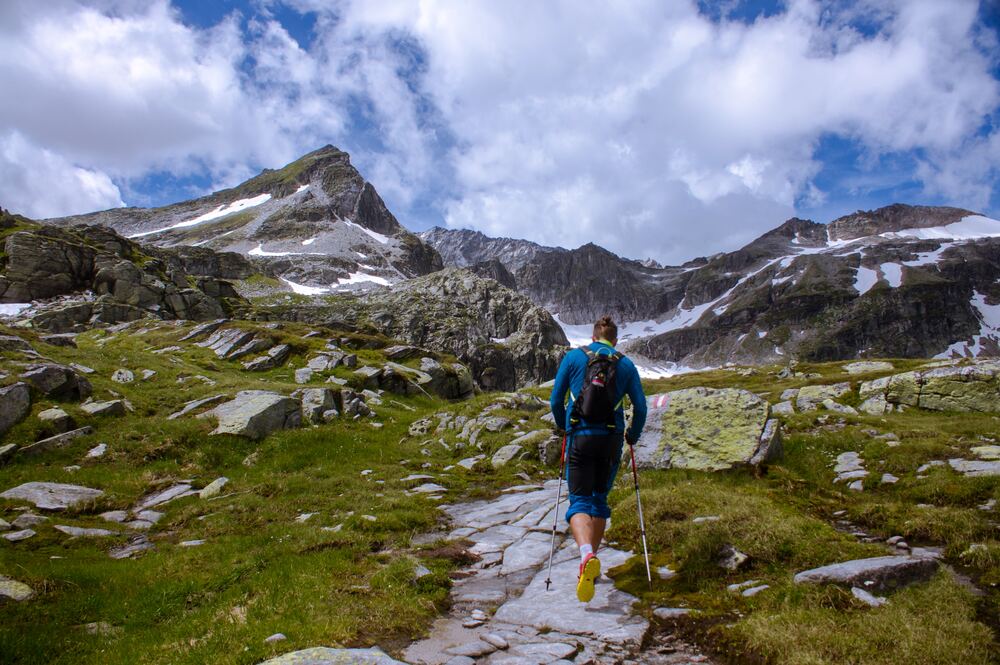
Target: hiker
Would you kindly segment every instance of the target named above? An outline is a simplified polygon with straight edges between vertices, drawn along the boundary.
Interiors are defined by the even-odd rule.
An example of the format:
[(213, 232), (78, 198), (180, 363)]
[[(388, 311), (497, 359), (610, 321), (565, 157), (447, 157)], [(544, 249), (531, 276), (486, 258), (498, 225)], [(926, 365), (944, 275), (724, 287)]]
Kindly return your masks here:
[[(643, 429), (646, 417), (646, 401), (638, 372), (631, 360), (614, 349), (618, 335), (617, 326), (609, 316), (604, 316), (594, 324), (591, 344), (570, 351), (564, 356), (555, 379), (550, 401), (555, 424), (566, 434), (565, 463), (570, 501), (566, 516), (581, 556), (577, 595), (580, 602), (589, 602), (594, 594), (594, 582), (600, 575), (600, 563), (597, 554), (611, 512), (607, 499), (619, 468), (624, 442), (634, 445)], [(634, 406), (632, 423), (626, 431), (623, 404), (626, 394)]]

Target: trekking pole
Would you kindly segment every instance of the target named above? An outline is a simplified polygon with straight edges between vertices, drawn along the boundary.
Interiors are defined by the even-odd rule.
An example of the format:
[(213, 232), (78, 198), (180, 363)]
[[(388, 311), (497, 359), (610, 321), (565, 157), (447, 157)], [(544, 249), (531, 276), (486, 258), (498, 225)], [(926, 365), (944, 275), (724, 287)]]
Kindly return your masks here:
[(550, 544), (550, 553), (548, 563), (548, 571), (545, 583), (546, 587), (546, 591), (548, 591), (551, 583), (551, 571), (553, 559), (555, 538), (559, 519), (559, 507), (561, 500), (561, 489), (565, 467), (564, 468), (566, 453), (567, 434), (564, 434), (562, 445), (560, 461), (560, 465), (559, 484), (557, 494), (557, 501), (554, 513), (555, 513)]
[(634, 483), (637, 501), (638, 514), (644, 553), (647, 575), (650, 591), (652, 591), (652, 579), (648, 551), (646, 534), (637, 473), (635, 457), (634, 445), (630, 445), (631, 457), (631, 464), (633, 473)]

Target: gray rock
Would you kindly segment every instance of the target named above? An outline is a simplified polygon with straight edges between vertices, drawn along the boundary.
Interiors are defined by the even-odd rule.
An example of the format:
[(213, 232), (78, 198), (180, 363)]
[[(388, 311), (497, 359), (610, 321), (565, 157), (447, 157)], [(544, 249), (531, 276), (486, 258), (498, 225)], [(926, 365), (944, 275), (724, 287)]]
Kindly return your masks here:
[(881, 484), (894, 484), (898, 482), (899, 478), (893, 475), (888, 473), (884, 473), (881, 478)]
[(28, 585), (10, 578), (0, 575), (0, 604), (6, 601), (22, 602), (31, 598), (34, 594), (33, 590)]
[(111, 401), (94, 402), (82, 404), (80, 408), (89, 415), (100, 416), (118, 416), (125, 415), (126, 411), (124, 400), (109, 400)]
[(510, 426), (511, 422), (508, 418), (497, 416), (482, 419), (482, 423), (486, 430), (492, 432), (499, 432)]
[(286, 640), (288, 638), (282, 633), (276, 633), (264, 639), (264, 643), (273, 643)]
[(446, 492), (447, 488), (438, 484), (430, 483), (426, 483), (410, 490), (410, 493), (417, 494), (436, 494)]
[(263, 371), (272, 369), (283, 365), (290, 355), (291, 351), (290, 345), (286, 344), (280, 344), (269, 349), (265, 355), (259, 356), (248, 362), (244, 363), (244, 367), (249, 371)]
[(473, 658), (477, 658), (491, 654), (498, 649), (492, 645), (481, 641), (476, 641), (455, 646), (445, 649), (445, 653), (452, 655), (464, 656)]
[(653, 610), (654, 616), (662, 620), (671, 620), (687, 616), (695, 611), (687, 608), (678, 608), (658, 607)]
[(165, 514), (163, 513), (151, 510), (142, 510), (137, 512), (136, 513), (136, 517), (142, 520), (150, 522), (154, 524), (159, 522)]
[(826, 410), (841, 414), (854, 416), (858, 415), (858, 411), (852, 407), (840, 404), (832, 399), (824, 399), (821, 404)]
[(130, 538), (129, 543), (123, 546), (114, 548), (109, 551), (109, 556), (115, 560), (133, 558), (141, 554), (154, 548), (154, 546), (145, 535), (139, 534)]
[(40, 509), (58, 511), (73, 507), (96, 499), (103, 495), (104, 491), (74, 485), (44, 482), (29, 482), (8, 490), (0, 494), (0, 498), (24, 500), (30, 502)]
[(219, 494), (224, 486), (228, 483), (228, 478), (224, 477), (221, 477), (214, 480), (202, 489), (199, 492), (199, 498), (204, 499), (210, 498)]
[(499, 650), (504, 650), (508, 649), (510, 645), (508, 641), (496, 633), (484, 633), (479, 635), (479, 639)]
[(887, 604), (888, 600), (883, 597), (877, 597), (865, 590), (859, 587), (852, 587), (851, 592), (854, 597), (860, 601), (872, 607), (880, 607)]
[(522, 446), (513, 443), (504, 446), (497, 450), (492, 457), (491, 461), (493, 468), (500, 468), (504, 466), (517, 456), (522, 450)]
[(34, 350), (28, 342), (19, 337), (11, 335), (0, 335), (0, 351), (8, 351), (32, 352)]
[(204, 539), (197, 539), (193, 540), (182, 541), (178, 543), (178, 547), (197, 547), (202, 545), (208, 542)]
[(369, 366), (358, 368), (353, 372), (353, 376), (357, 378), (363, 388), (376, 390), (379, 386), (379, 378), (382, 373), (381, 369)]
[(203, 406), (214, 404), (224, 400), (228, 397), (223, 394), (219, 394), (209, 397), (195, 400), (187, 402), (182, 409), (169, 415), (167, 419), (172, 420), (188, 414)]
[(110, 379), (114, 382), (119, 383), (132, 383), (135, 379), (134, 373), (130, 370), (122, 368), (118, 368), (112, 375)]
[(844, 365), (843, 369), (850, 374), (860, 374), (872, 372), (891, 371), (894, 367), (892, 363), (879, 361), (860, 361)]
[(16, 383), (12, 385), (0, 388), (0, 438), (16, 424), (25, 418), (30, 411), (30, 391), (27, 383)]
[(92, 388), (88, 380), (78, 374), (73, 368), (55, 364), (34, 365), (19, 377), (38, 391), (50, 397), (62, 399), (84, 400), (92, 394)]
[(0, 531), (6, 531), (10, 529), (11, 525), (6, 521), (1, 518), (0, 519)]
[(857, 586), (868, 589), (884, 590), (928, 579), (938, 570), (938, 562), (931, 558), (908, 556), (886, 556), (848, 561), (801, 572), (794, 576), (794, 583), (822, 584), (827, 583), (851, 586)]
[(769, 589), (771, 585), (763, 584), (746, 589), (742, 591), (741, 595), (744, 597), (751, 597), (756, 595), (765, 590)]
[(799, 411), (807, 411), (814, 410), (827, 399), (835, 400), (850, 391), (850, 383), (844, 382), (831, 385), (815, 385), (802, 387), (799, 391), (796, 397), (796, 406)]
[(212, 434), (234, 434), (258, 440), (277, 430), (295, 428), (301, 425), (301, 402), (272, 392), (251, 390), (239, 392), (233, 400), (220, 405), (200, 417), (211, 415), (218, 420), (218, 425)]
[(772, 406), (772, 414), (787, 415), (793, 415), (795, 412), (792, 402), (788, 400), (786, 400)]
[(139, 502), (134, 509), (135, 512), (143, 511), (149, 508), (164, 504), (175, 499), (190, 495), (194, 493), (189, 483), (177, 483), (163, 490), (158, 491), (146, 497)]
[(67, 412), (62, 409), (57, 407), (53, 407), (42, 411), (38, 415), (38, 419), (56, 433), (63, 433), (75, 428), (75, 421)]
[(485, 455), (478, 455), (472, 457), (463, 459), (456, 463), (457, 465), (466, 469), (471, 470), (481, 460), (485, 459)]
[(2, 537), (9, 542), (17, 542), (28, 539), (36, 535), (36, 531), (29, 529), (26, 529), (18, 531), (13, 531), (2, 534)]
[(297, 384), (307, 384), (312, 378), (315, 371), (310, 368), (306, 367), (295, 370), (294, 375), (294, 379)]
[(15, 444), (4, 444), (0, 446), (0, 465), (4, 464), (7, 461), (14, 456), (14, 455), (18, 450), (18, 446)]
[(225, 328), (227, 329), (217, 330), (210, 335), (206, 340), (196, 343), (197, 346), (212, 350), (219, 358), (224, 358), (230, 355), (237, 349), (251, 341), (255, 335), (254, 331), (249, 331), (236, 328)]
[(326, 647), (313, 647), (306, 649), (287, 653), (260, 663), (259, 665), (406, 665), (406, 663), (392, 659), (377, 647), (366, 649), (338, 649)]
[(95, 528), (84, 528), (62, 525), (54, 525), (55, 529), (72, 537), (107, 537), (117, 535), (116, 533), (108, 530)]
[(180, 341), (186, 341), (209, 334), (214, 332), (224, 324), (228, 322), (226, 319), (217, 319), (219, 320), (212, 321), (198, 325), (193, 328), (186, 334), (180, 338)]
[(127, 511), (121, 510), (116, 511), (108, 511), (100, 514), (99, 516), (106, 521), (117, 523), (122, 523), (126, 521), (128, 517)]
[(147, 381), (155, 377), (158, 373), (154, 370), (148, 369), (143, 369), (141, 372), (141, 377), (140, 377), (142, 381)]
[(325, 414), (332, 410), (339, 412), (344, 408), (340, 391), (327, 388), (308, 388), (300, 391), (302, 422), (317, 424), (325, 421)]
[(49, 520), (47, 519), (49, 518), (31, 513), (24, 513), (16, 518), (12, 523), (13, 526), (20, 529), (24, 529), (41, 524)]
[(741, 552), (731, 545), (727, 543), (723, 548), (718, 561), (718, 565), (723, 568), (730, 571), (736, 571), (746, 563), (749, 559), (747, 555)]
[(1000, 461), (964, 460), (966, 459), (950, 459), (948, 462), (951, 468), (967, 477), (1000, 476)]

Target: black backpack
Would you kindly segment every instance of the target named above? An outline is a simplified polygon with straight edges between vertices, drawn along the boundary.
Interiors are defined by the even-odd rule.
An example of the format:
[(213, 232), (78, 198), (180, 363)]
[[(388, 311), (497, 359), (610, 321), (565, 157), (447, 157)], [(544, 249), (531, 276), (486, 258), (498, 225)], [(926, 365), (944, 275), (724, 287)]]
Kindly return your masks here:
[(610, 430), (615, 428), (615, 415), (616, 377), (618, 362), (623, 356), (618, 352), (607, 354), (598, 353), (586, 347), (581, 347), (588, 359), (583, 386), (580, 394), (574, 402), (571, 414), (571, 422), (574, 426), (584, 420), (591, 424), (604, 423)]

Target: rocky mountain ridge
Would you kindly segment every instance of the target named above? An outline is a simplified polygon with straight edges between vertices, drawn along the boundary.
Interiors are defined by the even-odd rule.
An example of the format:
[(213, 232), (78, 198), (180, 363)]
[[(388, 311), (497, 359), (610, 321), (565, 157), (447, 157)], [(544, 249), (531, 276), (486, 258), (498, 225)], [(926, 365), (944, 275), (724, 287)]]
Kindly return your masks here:
[(447, 263), (495, 260), (510, 272), (517, 289), (554, 313), (573, 344), (589, 338), (589, 322), (607, 312), (623, 323), (621, 335), (629, 351), (668, 368), (716, 366), (727, 363), (759, 364), (789, 359), (826, 360), (884, 356), (914, 357), (962, 355), (985, 356), (998, 354), (1000, 290), (1000, 222), (963, 209), (895, 204), (878, 210), (857, 212), (825, 224), (793, 218), (736, 251), (699, 259), (678, 267), (658, 267), (622, 258), (593, 245), (567, 250), (487, 237), (470, 232), (435, 229), (421, 236), (440, 250)]
[(196, 199), (153, 209), (123, 208), (44, 221), (57, 226), (96, 224), (107, 226), (130, 238), (164, 247), (195, 246), (252, 257), (301, 293), (319, 293), (393, 283), (440, 269), (442, 265), (439, 254), (402, 226), (390, 212), (371, 183), (367, 182), (351, 163), (349, 154), (329, 145), (308, 154), (278, 170), (267, 170), (238, 186)]

